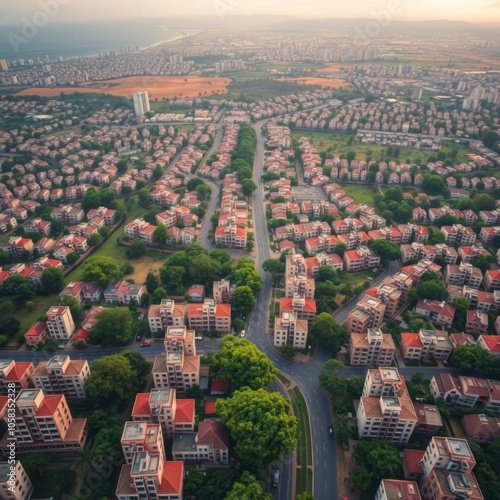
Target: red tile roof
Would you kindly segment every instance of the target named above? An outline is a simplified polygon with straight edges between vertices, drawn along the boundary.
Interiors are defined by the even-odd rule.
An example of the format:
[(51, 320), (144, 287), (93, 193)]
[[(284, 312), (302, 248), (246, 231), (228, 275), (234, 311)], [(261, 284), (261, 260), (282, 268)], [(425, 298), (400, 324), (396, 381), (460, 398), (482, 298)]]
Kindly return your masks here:
[(402, 343), (408, 347), (413, 347), (422, 348), (423, 346), (418, 333), (414, 333), (408, 332), (410, 333), (402, 333), (401, 335), (402, 339)]
[(132, 416), (150, 416), (150, 411), (149, 403), (150, 393), (140, 393), (136, 395), (136, 397), (132, 412)]
[(212, 384), (211, 390), (214, 391), (223, 393), (228, 392), (230, 388), (230, 384), (229, 381), (224, 380), (220, 379), (213, 379)]
[(44, 417), (53, 416), (56, 410), (64, 396), (62, 395), (45, 395), (44, 399), (37, 412), (35, 417)]
[(404, 462), (407, 470), (409, 474), (422, 474), (423, 476), (424, 471), (422, 466), (420, 462), (425, 454), (425, 452), (419, 450), (403, 449), (404, 457)]
[(500, 353), (500, 335), (481, 335), (480, 337), (490, 352)]
[(181, 495), (184, 473), (184, 466), (183, 462), (173, 461), (166, 461), (164, 463), (162, 479), (160, 484), (157, 489), (157, 495)]
[(195, 400), (191, 399), (182, 400), (181, 398), (176, 401), (176, 410), (174, 418), (174, 423), (193, 423), (195, 416)]
[(229, 435), (228, 430), (220, 420), (208, 419), (199, 423), (198, 432), (198, 437), (197, 444), (210, 445), (212, 449), (218, 450), (229, 449)]
[(13, 367), (7, 375), (4, 380), (4, 382), (10, 382), (17, 381), (21, 380), (29, 369), (32, 364), (31, 362), (15, 362)]
[(216, 402), (213, 402), (207, 401), (205, 405), (205, 414), (210, 415), (215, 414), (216, 412)]

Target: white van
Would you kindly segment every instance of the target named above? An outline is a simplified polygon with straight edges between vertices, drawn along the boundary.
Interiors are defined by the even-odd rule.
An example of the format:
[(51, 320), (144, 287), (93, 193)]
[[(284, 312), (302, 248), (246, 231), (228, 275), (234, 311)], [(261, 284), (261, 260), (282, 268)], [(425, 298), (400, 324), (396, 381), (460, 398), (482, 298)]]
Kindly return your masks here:
[(201, 336), (196, 336), (195, 339), (195, 341), (203, 341), (203, 337)]

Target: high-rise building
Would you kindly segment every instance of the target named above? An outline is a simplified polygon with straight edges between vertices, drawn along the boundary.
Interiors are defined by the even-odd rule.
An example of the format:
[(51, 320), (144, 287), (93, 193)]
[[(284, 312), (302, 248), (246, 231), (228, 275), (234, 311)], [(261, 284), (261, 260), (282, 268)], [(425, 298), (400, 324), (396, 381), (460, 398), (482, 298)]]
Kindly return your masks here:
[(75, 325), (69, 306), (52, 306), (47, 313), (47, 325), (50, 337), (57, 340), (68, 340), (75, 331)]
[(7, 462), (0, 463), (0, 498), (7, 500), (27, 500), (30, 498), (33, 491), (33, 485), (19, 459), (15, 464), (12, 471), (12, 465)]
[[(78, 451), (84, 446), (87, 436), (87, 430), (86, 419), (77, 419), (72, 417), (64, 395), (45, 395), (41, 389), (22, 389), (16, 398), (15, 429), (16, 449), (19, 454), (37, 452), (54, 452), (65, 453)], [(8, 396), (0, 396), (0, 418), (6, 420), (7, 414)], [(0, 450), (5, 454), (9, 443), (9, 437), (7, 432), (0, 442)]]
[(2, 59), (1, 61), (0, 59), (0, 68), (1, 70), (7, 72), (9, 68), (6, 60)]
[(138, 91), (133, 94), (133, 101), (135, 113), (137, 117), (143, 117), (146, 113), (150, 111), (150, 106), (148, 93), (145, 89), (144, 91)]

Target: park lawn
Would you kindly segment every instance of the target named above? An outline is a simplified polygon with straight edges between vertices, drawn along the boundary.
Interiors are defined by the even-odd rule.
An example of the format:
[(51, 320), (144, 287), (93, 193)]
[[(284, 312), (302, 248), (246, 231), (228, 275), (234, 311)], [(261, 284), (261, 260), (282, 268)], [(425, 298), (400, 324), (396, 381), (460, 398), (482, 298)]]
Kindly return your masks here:
[[(345, 157), (349, 151), (354, 152), (357, 160), (367, 160), (367, 157), (376, 162), (384, 161), (388, 162), (393, 160), (399, 163), (406, 163), (422, 165), (428, 163), (429, 158), (437, 156), (438, 152), (432, 151), (424, 151), (407, 148), (400, 148), (392, 147), (393, 151), (397, 149), (400, 152), (396, 155), (387, 155), (387, 147), (384, 146), (360, 144), (355, 142), (356, 133), (333, 133), (329, 131), (317, 131), (295, 130), (292, 133), (292, 138), (296, 140), (300, 137), (304, 136), (308, 138), (319, 153), (324, 152), (335, 157)], [(466, 155), (472, 152), (472, 151), (461, 145), (448, 141), (442, 141), (442, 151), (448, 156), (452, 149), (457, 148), (458, 153), (454, 161), (456, 163), (466, 162), (470, 160)]]
[(183, 107), (173, 106), (169, 104), (165, 101), (152, 101), (150, 104), (151, 110), (160, 113), (167, 113), (184, 114), (189, 113), (193, 111), (193, 107)]
[(25, 334), (32, 324), (36, 322), (39, 317), (45, 315), (49, 308), (57, 303), (59, 299), (59, 295), (57, 294), (47, 296), (37, 295), (33, 300), (34, 306), (31, 310), (24, 308), (16, 311), (16, 317), (20, 322), (19, 332)]
[(244, 93), (249, 99), (263, 99), (276, 97), (278, 96), (316, 90), (320, 88), (319, 86), (309, 85), (302, 85), (290, 82), (282, 82), (266, 79), (268, 75), (264, 78), (262, 77), (258, 78), (236, 81), (229, 85), (228, 90), (228, 94), (222, 95), (221, 98), (238, 97)]
[(349, 196), (353, 198), (357, 204), (361, 204), (365, 205), (374, 206), (373, 196), (379, 192), (377, 187), (372, 185), (358, 184), (353, 184), (338, 182), (338, 183), (347, 194)]
[(299, 428), (299, 443), (297, 449), (296, 493), (300, 493), (304, 491), (312, 493), (313, 478), (312, 469), (313, 464), (312, 457), (312, 448), (311, 435), (308, 410), (305, 400), (299, 388), (295, 386), (290, 392), (292, 400), (292, 404), (294, 415), (298, 418)]

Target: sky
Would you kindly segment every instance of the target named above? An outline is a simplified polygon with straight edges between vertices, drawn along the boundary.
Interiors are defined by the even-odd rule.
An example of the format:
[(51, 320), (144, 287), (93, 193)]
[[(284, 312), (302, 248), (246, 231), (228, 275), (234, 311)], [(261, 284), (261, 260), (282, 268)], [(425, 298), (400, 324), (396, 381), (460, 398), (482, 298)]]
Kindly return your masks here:
[(231, 15), (262, 14), (286, 15), (303, 18), (324, 18), (328, 17), (351, 18), (373, 18), (390, 10), (390, 19), (413, 20), (417, 21), (443, 19), (474, 22), (500, 22), (500, 0), (350, 0), (346, 2), (337, 2), (333, 0), (193, 0), (187, 2), (178, 2), (174, 0), (10, 0), (0, 0), (1, 9), (0, 24), (22, 24), (23, 17), (31, 19), (41, 10), (43, 5), (57, 5), (51, 18), (54, 22), (72, 22), (108, 20), (166, 18), (185, 16), (195, 16), (226, 17)]

